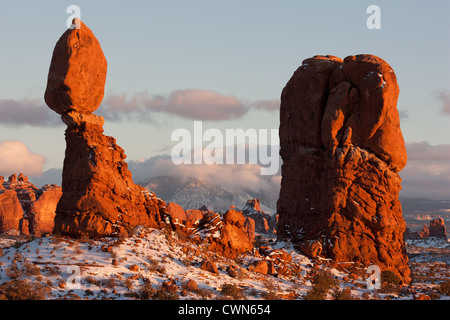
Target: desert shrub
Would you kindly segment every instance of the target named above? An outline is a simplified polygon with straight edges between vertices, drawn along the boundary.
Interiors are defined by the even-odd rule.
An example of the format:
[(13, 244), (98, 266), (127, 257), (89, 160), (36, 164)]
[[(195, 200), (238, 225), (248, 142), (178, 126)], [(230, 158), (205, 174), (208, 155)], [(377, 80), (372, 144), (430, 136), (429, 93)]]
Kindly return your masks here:
[(161, 290), (157, 290), (152, 296), (152, 300), (179, 300), (179, 296), (177, 292), (175, 291), (160, 289)]
[(23, 266), (23, 272), (24, 274), (29, 276), (34, 275), (40, 275), (41, 273), (40, 268), (35, 265), (28, 260), (25, 260), (22, 266)]
[(14, 259), (10, 265), (10, 267), (6, 269), (6, 274), (9, 278), (14, 279), (20, 278), (19, 277), (21, 273), (20, 269), (15, 260)]
[(128, 291), (130, 291), (133, 287), (133, 283), (131, 279), (127, 278), (124, 282), (124, 284)]
[(212, 290), (204, 288), (199, 288), (194, 292), (198, 295), (199, 295), (201, 300), (206, 300), (212, 298), (214, 294)]
[(385, 284), (397, 286), (401, 284), (402, 283), (402, 279), (396, 274), (393, 272), (389, 270), (385, 270), (381, 272), (381, 282), (382, 284), (386, 283)]
[(116, 278), (112, 275), (111, 274), (109, 278), (102, 281), (103, 286), (104, 286), (111, 289), (115, 288), (117, 284), (117, 282)]
[(261, 295), (264, 300), (278, 300), (280, 299), (277, 293), (273, 290), (268, 290), (270, 291), (263, 292)]
[(334, 300), (356, 300), (356, 298), (355, 297), (351, 295), (351, 292), (349, 288), (346, 288), (342, 290), (335, 290), (332, 295)]
[(312, 281), (313, 285), (312, 289), (308, 291), (304, 297), (305, 300), (321, 300), (325, 299), (330, 289), (338, 287), (339, 284), (330, 271), (326, 270), (324, 271), (320, 271), (315, 274)]
[(48, 294), (48, 292), (42, 284), (38, 283), (34, 283), (30, 281), (24, 280), (12, 280), (2, 283), (0, 286), (0, 295), (5, 295), (8, 300), (45, 300)]
[(244, 298), (244, 296), (243, 292), (240, 288), (235, 285), (231, 284), (223, 284), (221, 288), (221, 294), (225, 296), (228, 296), (235, 300), (239, 300), (243, 298)]
[(440, 293), (445, 295), (450, 296), (450, 280), (445, 280), (447, 281), (442, 282), (439, 287), (439, 291)]
[(150, 282), (144, 282), (139, 288), (139, 290), (136, 295), (138, 299), (143, 300), (147, 300), (151, 299), (155, 291), (153, 287)]
[(94, 276), (89, 276), (85, 278), (85, 281), (89, 284), (99, 286), (101, 285), (101, 282), (93, 277)]
[(381, 286), (380, 291), (383, 293), (388, 293), (399, 294), (400, 290), (398, 286), (402, 284), (402, 279), (397, 275), (393, 272), (388, 270), (385, 270), (381, 272)]

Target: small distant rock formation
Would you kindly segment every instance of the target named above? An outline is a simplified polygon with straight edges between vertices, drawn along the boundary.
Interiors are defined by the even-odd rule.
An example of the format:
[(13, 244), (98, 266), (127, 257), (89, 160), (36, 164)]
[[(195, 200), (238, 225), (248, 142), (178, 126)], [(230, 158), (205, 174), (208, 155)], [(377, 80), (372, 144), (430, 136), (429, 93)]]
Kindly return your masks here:
[(423, 238), (434, 237), (447, 239), (447, 234), (446, 230), (445, 221), (443, 218), (439, 217), (434, 219), (430, 221), (430, 224), (429, 229), (425, 224), (419, 234), (419, 238)]
[(90, 237), (117, 236), (128, 234), (138, 225), (157, 227), (161, 223), (166, 204), (144, 188), (133, 183), (131, 172), (127, 169), (126, 156), (123, 149), (117, 146), (115, 138), (103, 135), (104, 118), (91, 113), (98, 108), (103, 98), (107, 69), (107, 63), (98, 40), (87, 26), (80, 21), (81, 29), (68, 29), (61, 37), (55, 46), (49, 70), (47, 85), (44, 98), (48, 106), (60, 115), (67, 128), (65, 133), (66, 143), (66, 152), (64, 161), (62, 183), (62, 195), (56, 210), (54, 233), (75, 237), (86, 235)]
[(260, 206), (260, 199), (249, 199), (246, 204), (242, 210), (243, 215), (250, 218), (254, 220), (255, 224), (255, 231), (259, 233), (276, 234), (278, 219), (278, 214), (271, 215), (264, 213)]
[(169, 202), (168, 204), (167, 217), (171, 217), (165, 222), (171, 225), (172, 229), (178, 232), (181, 237), (185, 237), (195, 243), (206, 245), (210, 249), (224, 256), (234, 257), (239, 254), (251, 251), (253, 248), (253, 243), (255, 239), (255, 224), (252, 218), (246, 217), (239, 211), (231, 209), (226, 212), (223, 216), (219, 213), (208, 210), (204, 208), (185, 211), (180, 205)]
[(398, 112), (396, 107), (399, 89), (394, 71), (385, 61), (375, 55), (364, 55), (348, 56), (343, 60), (334, 56), (315, 56), (303, 61), (283, 90), (281, 97), (280, 122), (280, 153), (283, 161), (281, 188), (277, 208), (279, 216), (278, 239), (291, 239), (306, 255), (327, 257), (339, 261), (356, 261), (367, 265), (376, 264), (383, 270), (391, 270), (408, 282), (410, 273), (403, 235), (406, 228), (398, 195), (401, 188), (401, 179), (398, 173), (406, 165), (407, 157), (404, 140), (401, 132)]
[(40, 236), (45, 233), (49, 233), (53, 231), (56, 207), (61, 197), (62, 193), (61, 187), (54, 185), (46, 185), (39, 189), (35, 185), (28, 181), (28, 177), (20, 173), (19, 176), (12, 174), (5, 183), (4, 177), (0, 176), (0, 234), (12, 230), (17, 230), (20, 234)]

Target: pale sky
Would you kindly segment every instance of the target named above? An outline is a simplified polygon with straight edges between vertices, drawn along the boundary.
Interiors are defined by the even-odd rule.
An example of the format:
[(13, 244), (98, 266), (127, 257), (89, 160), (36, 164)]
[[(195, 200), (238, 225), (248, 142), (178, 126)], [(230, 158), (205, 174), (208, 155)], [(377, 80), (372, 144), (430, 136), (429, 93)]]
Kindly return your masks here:
[[(65, 151), (64, 126), (57, 115), (45, 106), (43, 99), (50, 60), (54, 46), (66, 28), (66, 22), (70, 15), (65, 11), (69, 5), (78, 5), (81, 10), (81, 19), (94, 33), (100, 42), (108, 63), (108, 74), (103, 105), (95, 112), (106, 117), (105, 134), (114, 136), (127, 155), (127, 161), (143, 161), (158, 155), (168, 155), (175, 143), (170, 140), (171, 132), (178, 128), (193, 129), (193, 120), (203, 120), (205, 128), (279, 128), (279, 115), (276, 106), (284, 86), (303, 60), (317, 54), (330, 54), (344, 58), (349, 55), (364, 53), (374, 54), (386, 60), (395, 71), (400, 88), (399, 108), (403, 134), (411, 152), (410, 161), (404, 173), (405, 191), (415, 196), (428, 188), (426, 195), (435, 192), (435, 198), (450, 198), (450, 59), (450, 1), (298, 1), (233, 0), (123, 1), (43, 1), (4, 2), (0, 11), (0, 37), (2, 41), (0, 65), (0, 143), (0, 175), (7, 175), (14, 164), (33, 177), (53, 168), (61, 168)], [(381, 10), (381, 30), (369, 30), (366, 26), (367, 6), (377, 4)], [(34, 160), (35, 166), (19, 161), (27, 155)], [(154, 102), (162, 99), (164, 103), (156, 108)], [(430, 178), (424, 186), (422, 177)], [(211, 105), (203, 105), (207, 99)]]

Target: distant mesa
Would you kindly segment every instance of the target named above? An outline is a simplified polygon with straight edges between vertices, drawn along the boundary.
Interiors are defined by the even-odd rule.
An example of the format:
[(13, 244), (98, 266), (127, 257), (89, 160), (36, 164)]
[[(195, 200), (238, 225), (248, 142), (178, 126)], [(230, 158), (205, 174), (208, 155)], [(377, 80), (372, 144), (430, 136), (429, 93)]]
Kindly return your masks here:
[(281, 96), (280, 121), (280, 153), (283, 161), (281, 188), (277, 208), (279, 216), (278, 240), (289, 239), (295, 242), (300, 250), (311, 257), (322, 256), (338, 261), (356, 261), (367, 265), (376, 264), (383, 270), (391, 270), (409, 281), (410, 273), (403, 235), (406, 228), (398, 195), (401, 188), (401, 179), (398, 172), (405, 167), (407, 160), (405, 145), (400, 126), (397, 104), (399, 89), (394, 71), (387, 62), (373, 55), (362, 54), (341, 59), (334, 56), (317, 56), (304, 60), (283, 89)]

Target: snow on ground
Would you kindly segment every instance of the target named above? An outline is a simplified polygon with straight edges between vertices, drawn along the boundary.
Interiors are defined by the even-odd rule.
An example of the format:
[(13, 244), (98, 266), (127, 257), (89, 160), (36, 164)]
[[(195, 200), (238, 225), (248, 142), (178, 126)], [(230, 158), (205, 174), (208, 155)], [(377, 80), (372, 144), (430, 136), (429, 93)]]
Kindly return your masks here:
[[(202, 244), (197, 245), (180, 239), (172, 231), (151, 229), (145, 232), (141, 230), (134, 235), (123, 239), (111, 238), (96, 240), (75, 240), (54, 236), (30, 239), (14, 240), (10, 236), (0, 239), (0, 285), (14, 279), (21, 280), (25, 279), (44, 285), (49, 293), (46, 299), (118, 299), (163, 298), (168, 296), (158, 295), (171, 285), (176, 293), (168, 298), (191, 299), (226, 299), (224, 287), (238, 288), (241, 293), (240, 298), (255, 300), (262, 299), (302, 299), (312, 287), (312, 274), (318, 270), (329, 270), (334, 277), (339, 280), (339, 290), (346, 289), (354, 297), (376, 299), (413, 299), (413, 294), (436, 289), (437, 284), (427, 284), (424, 277), (419, 287), (416, 291), (409, 286), (404, 286), (402, 290), (387, 291), (366, 289), (365, 271), (352, 263), (337, 264), (325, 259), (312, 260), (301, 254), (288, 242), (276, 242), (271, 239), (266, 239), (272, 249), (281, 249), (292, 255), (292, 260), (289, 264), (290, 274), (268, 275), (250, 271), (252, 263), (263, 258), (257, 255), (249, 254), (232, 259), (223, 257), (207, 250)], [(201, 265), (204, 260), (211, 260), (217, 265), (218, 273), (202, 270)], [(194, 280), (198, 287), (195, 291), (186, 286), (189, 280)], [(227, 271), (231, 268), (236, 269), (236, 274), (233, 278)], [(331, 291), (326, 298), (332, 299)], [(450, 298), (442, 295), (441, 300)]]

